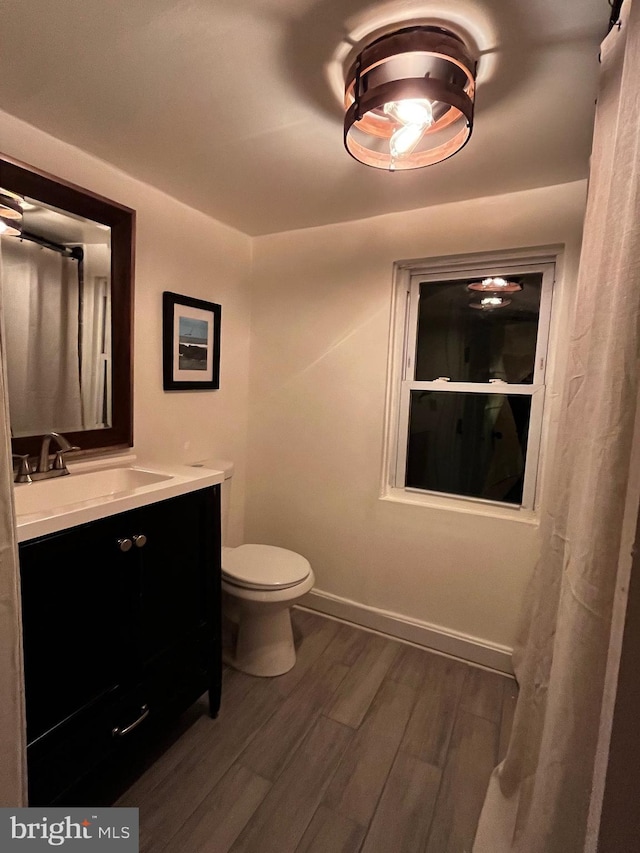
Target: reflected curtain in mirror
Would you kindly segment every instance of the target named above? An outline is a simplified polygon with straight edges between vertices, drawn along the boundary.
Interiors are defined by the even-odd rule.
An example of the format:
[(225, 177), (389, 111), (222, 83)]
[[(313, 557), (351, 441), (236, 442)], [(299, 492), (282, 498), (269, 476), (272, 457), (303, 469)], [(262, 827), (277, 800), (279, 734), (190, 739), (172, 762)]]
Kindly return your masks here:
[(12, 307), (5, 314), (8, 380), (12, 431), (15, 437), (49, 432), (54, 423), (60, 432), (68, 432), (83, 429), (82, 399), (80, 391), (79, 334), (79, 261), (33, 243), (5, 237), (2, 241), (3, 271), (3, 303)]

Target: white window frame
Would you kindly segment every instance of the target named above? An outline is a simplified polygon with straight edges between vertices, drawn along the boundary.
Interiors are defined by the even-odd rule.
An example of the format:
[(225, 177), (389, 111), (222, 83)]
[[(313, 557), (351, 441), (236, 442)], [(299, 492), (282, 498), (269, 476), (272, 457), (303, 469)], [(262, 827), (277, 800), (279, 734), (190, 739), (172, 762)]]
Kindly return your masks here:
[[(387, 411), (387, 436), (384, 469), (383, 496), (418, 503), (435, 501), (441, 505), (476, 507), (503, 511), (510, 515), (521, 513), (531, 515), (536, 506), (536, 492), (542, 455), (543, 425), (549, 340), (554, 283), (556, 279), (560, 249), (554, 247), (555, 251), (545, 250), (487, 254), (453, 258), (400, 262), (396, 264), (394, 311), (388, 382)], [(413, 378), (417, 328), (420, 284), (424, 282), (454, 281), (493, 275), (515, 275), (543, 272), (533, 384), (513, 384), (495, 380), (485, 383), (460, 382), (443, 380), (418, 381)], [(408, 440), (410, 396), (413, 390), (501, 394), (521, 394), (531, 397), (531, 404), (522, 503), (516, 504), (436, 491), (411, 488), (404, 485)]]

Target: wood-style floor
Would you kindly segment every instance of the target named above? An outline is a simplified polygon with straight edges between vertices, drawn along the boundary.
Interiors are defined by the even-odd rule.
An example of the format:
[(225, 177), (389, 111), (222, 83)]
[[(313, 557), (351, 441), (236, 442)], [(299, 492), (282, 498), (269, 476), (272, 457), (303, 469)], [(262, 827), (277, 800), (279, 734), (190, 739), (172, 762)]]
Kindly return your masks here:
[(254, 678), (227, 668), (224, 674), (222, 707), (217, 721), (207, 717), (205, 699), (193, 710), (191, 724), (114, 804), (140, 808), (140, 850), (149, 853), (241, 853), (422, 853), (459, 853), (470, 851), (489, 775), (502, 756), (512, 719), (516, 690), (514, 680), (302, 610), (292, 612), (298, 648), (297, 664), (289, 673), (274, 679)]

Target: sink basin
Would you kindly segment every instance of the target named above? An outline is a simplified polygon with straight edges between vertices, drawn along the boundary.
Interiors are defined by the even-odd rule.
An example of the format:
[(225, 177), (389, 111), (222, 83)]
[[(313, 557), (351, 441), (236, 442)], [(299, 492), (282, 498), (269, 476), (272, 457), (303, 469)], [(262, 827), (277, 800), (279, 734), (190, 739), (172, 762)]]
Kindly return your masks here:
[(197, 489), (220, 483), (224, 477), (223, 472), (185, 466), (163, 465), (160, 470), (140, 466), (128, 461), (120, 464), (88, 463), (69, 463), (69, 475), (36, 481), (28, 484), (15, 484), (14, 493), (18, 542), (24, 541), (158, 501), (167, 499)]
[(139, 488), (171, 479), (170, 475), (165, 475), (133, 467), (119, 467), (86, 473), (71, 474), (67, 476), (36, 481), (30, 484), (23, 484), (14, 491), (17, 517), (54, 510), (66, 505), (87, 501), (96, 500), (106, 501), (124, 492), (130, 492)]

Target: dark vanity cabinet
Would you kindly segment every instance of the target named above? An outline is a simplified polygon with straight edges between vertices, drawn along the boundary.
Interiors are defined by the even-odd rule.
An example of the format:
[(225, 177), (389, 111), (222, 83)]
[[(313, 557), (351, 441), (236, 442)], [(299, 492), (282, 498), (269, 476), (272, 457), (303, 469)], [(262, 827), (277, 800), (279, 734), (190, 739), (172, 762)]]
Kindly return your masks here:
[(20, 544), (30, 805), (65, 803), (79, 781), (98, 771), (105, 761), (116, 762), (150, 729), (180, 714), (208, 690), (211, 714), (216, 716), (220, 700), (220, 486), (212, 486)]

